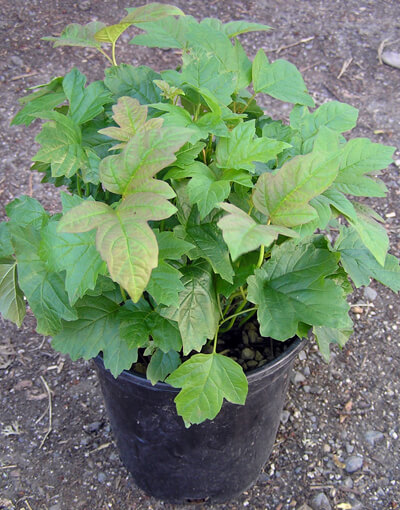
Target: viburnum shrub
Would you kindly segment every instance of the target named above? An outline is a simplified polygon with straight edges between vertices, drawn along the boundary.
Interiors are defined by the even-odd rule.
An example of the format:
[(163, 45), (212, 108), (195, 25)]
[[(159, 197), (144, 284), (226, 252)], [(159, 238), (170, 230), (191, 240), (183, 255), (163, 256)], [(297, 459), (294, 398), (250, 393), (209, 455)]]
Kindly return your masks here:
[[(216, 417), (224, 399), (242, 405), (247, 395), (247, 379), (239, 363), (218, 350), (218, 337), (253, 320), (262, 337), (283, 341), (313, 332), (323, 356), (329, 359), (330, 343), (344, 344), (352, 332), (346, 297), (354, 286), (368, 285), (372, 277), (397, 292), (400, 288), (400, 271), (397, 259), (387, 253), (389, 244), (382, 218), (359, 198), (385, 196), (386, 186), (375, 176), (391, 162), (394, 149), (363, 138), (346, 139), (343, 134), (356, 126), (357, 109), (334, 100), (315, 107), (297, 67), (282, 59), (271, 62), (261, 48), (251, 62), (239, 41), (240, 34), (270, 27), (243, 21), (225, 23), (209, 18), (199, 22), (173, 6), (155, 3), (132, 9), (119, 24), (108, 26), (98, 22), (68, 25), (59, 37), (46, 37), (57, 45), (97, 48), (110, 62), (103, 80), (86, 85), (86, 77), (76, 68), (42, 86), (21, 100), (22, 106), (12, 123), (29, 125), (37, 118), (46, 121), (36, 139), (40, 146), (31, 169), (44, 174), (43, 181), (69, 189), (61, 192), (62, 214), (49, 215), (37, 200), (24, 195), (5, 206), (9, 221), (1, 223), (0, 308), (4, 317), (21, 325), (27, 301), (37, 320), (37, 333), (53, 336), (53, 348), (74, 358), (90, 359), (102, 353), (105, 365), (115, 377), (140, 359), (147, 360), (147, 377), (153, 384), (164, 380), (181, 390), (176, 398), (177, 410), (187, 425)], [(131, 44), (178, 49), (182, 54), (181, 66), (158, 73), (148, 67), (116, 63), (116, 40), (132, 25), (145, 31), (131, 40)], [(266, 95), (293, 104), (289, 124), (274, 119), (272, 110), (263, 111), (255, 99)]]

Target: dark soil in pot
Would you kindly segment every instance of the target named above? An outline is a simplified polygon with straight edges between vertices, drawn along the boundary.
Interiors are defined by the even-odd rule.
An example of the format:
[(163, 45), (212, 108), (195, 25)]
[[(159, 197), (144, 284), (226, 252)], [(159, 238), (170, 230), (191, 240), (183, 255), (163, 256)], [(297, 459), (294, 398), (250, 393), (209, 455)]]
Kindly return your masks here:
[[(249, 393), (244, 407), (225, 402), (217, 417), (186, 429), (183, 420), (177, 415), (174, 400), (179, 390), (161, 382), (154, 386), (142, 376), (126, 371), (116, 379), (105, 369), (100, 355), (95, 361), (106, 406), (122, 461), (132, 475), (137, 485), (155, 498), (174, 503), (184, 503), (195, 501), (223, 502), (235, 497), (252, 485), (269, 456), (272, 449), (280, 419), (292, 365), (297, 354), (306, 341), (294, 339), (284, 344), (277, 342), (286, 349), (275, 359), (248, 373)], [(247, 348), (259, 353), (258, 342), (240, 343), (237, 353)]]

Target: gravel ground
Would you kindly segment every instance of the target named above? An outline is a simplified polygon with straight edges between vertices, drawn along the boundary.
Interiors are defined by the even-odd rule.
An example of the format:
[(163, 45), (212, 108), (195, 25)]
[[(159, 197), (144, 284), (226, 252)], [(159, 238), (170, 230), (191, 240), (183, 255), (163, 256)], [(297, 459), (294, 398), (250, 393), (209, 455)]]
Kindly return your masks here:
[[(390, 510), (400, 507), (399, 395), (400, 391), (400, 303), (393, 293), (374, 283), (369, 287), (358, 291), (351, 299), (356, 332), (342, 352), (335, 351), (329, 367), (323, 362), (312, 344), (300, 354), (290, 386), (281, 426), (272, 455), (255, 485), (238, 499), (224, 505), (199, 504), (197, 508), (234, 509), (245, 507), (270, 510), (349, 509)], [(36, 335), (34, 318), (28, 315), (21, 331), (2, 321), (0, 335), (0, 508), (34, 510), (171, 509), (175, 507), (152, 499), (136, 488), (118, 458), (92, 366), (84, 362), (73, 363), (49, 349), (49, 340)], [(380, 63), (376, 55), (384, 40), (391, 51), (400, 53), (400, 5), (398, 1), (332, 0), (189, 1), (175, 0), (177, 5), (196, 17), (217, 16), (225, 21), (244, 18), (273, 25), (274, 31), (249, 36), (243, 40), (250, 56), (254, 56), (258, 47), (263, 47), (273, 60), (279, 56), (290, 60), (302, 70), (309, 88), (318, 104), (330, 99), (339, 99), (360, 108), (360, 122), (355, 134), (400, 148), (400, 70)], [(90, 50), (54, 49), (40, 37), (58, 33), (71, 21), (84, 23), (96, 19), (117, 23), (127, 3), (117, 0), (44, 0), (0, 0), (0, 112), (1, 134), (0, 191), (1, 216), (7, 201), (23, 193), (30, 193), (52, 211), (59, 209), (57, 194), (51, 187), (39, 185), (39, 176), (28, 173), (29, 161), (34, 152), (34, 134), (39, 128), (8, 127), (17, 109), (17, 100), (27, 88), (66, 72), (75, 65), (95, 79), (102, 76), (103, 60)], [(389, 190), (388, 198), (375, 207), (387, 220), (393, 254), (400, 255), (399, 155), (396, 151), (397, 166), (393, 163), (383, 174)], [(174, 52), (129, 47), (120, 53), (120, 60), (136, 64), (144, 63), (159, 70), (177, 60)], [(287, 116), (289, 110), (271, 100), (264, 107), (273, 116)], [(51, 394), (52, 412), (51, 433), (46, 437), (49, 427), (48, 390)], [(129, 6), (137, 6), (142, 2), (131, 1)]]

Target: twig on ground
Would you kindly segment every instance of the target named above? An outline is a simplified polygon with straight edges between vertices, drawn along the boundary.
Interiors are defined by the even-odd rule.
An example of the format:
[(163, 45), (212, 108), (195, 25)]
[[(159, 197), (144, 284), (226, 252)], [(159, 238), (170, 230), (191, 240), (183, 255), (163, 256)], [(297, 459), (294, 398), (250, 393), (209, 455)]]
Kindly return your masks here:
[(293, 43), (287, 45), (283, 45), (279, 47), (272, 50), (271, 51), (275, 52), (278, 54), (282, 51), (296, 46), (302, 44), (309, 42), (315, 38), (315, 36), (309, 36), (311, 37), (304, 38), (300, 40)]
[(303, 73), (310, 69), (311, 69), (317, 66), (323, 62), (324, 61), (320, 60), (301, 69), (300, 70), (301, 73)]
[(25, 78), (37, 75), (38, 73), (37, 71), (33, 71), (33, 72), (16, 76), (11, 78), (10, 81), (16, 81)]
[(337, 77), (337, 79), (340, 79), (344, 74), (347, 70), (351, 64), (353, 60), (353, 57), (349, 57), (351, 58), (346, 59), (343, 64), (340, 72)]
[(113, 443), (111, 442), (107, 442), (109, 443), (105, 443), (101, 445), (97, 448), (93, 450), (90, 451), (89, 454), (93, 454), (94, 453), (102, 450), (108, 447)]
[(46, 440), (50, 434), (52, 430), (52, 402), (51, 391), (46, 381), (43, 376), (39, 376), (47, 392), (48, 396), (48, 404), (49, 420), (48, 429), (44, 437), (41, 442), (40, 447), (39, 445), (40, 450), (43, 446)]

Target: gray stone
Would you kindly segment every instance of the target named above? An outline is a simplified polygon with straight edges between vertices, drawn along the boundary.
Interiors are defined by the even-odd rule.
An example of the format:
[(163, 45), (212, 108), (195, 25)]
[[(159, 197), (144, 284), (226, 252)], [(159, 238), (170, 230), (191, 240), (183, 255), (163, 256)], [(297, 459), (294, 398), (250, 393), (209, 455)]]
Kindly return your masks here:
[(280, 420), (282, 424), (286, 424), (288, 422), (290, 415), (289, 411), (285, 410), (283, 410), (281, 414), (281, 416)]
[(347, 454), (351, 455), (354, 451), (354, 445), (349, 444), (351, 443), (346, 443), (345, 447), (346, 449)]
[(267, 473), (263, 472), (262, 471), (258, 477), (257, 481), (260, 483), (266, 483), (268, 482), (270, 478)]
[(299, 353), (298, 358), (299, 356), (299, 360), (303, 361), (307, 359), (307, 356), (304, 350), (301, 350)]
[(10, 57), (11, 62), (16, 66), (19, 67), (23, 67), (24, 64), (22, 59), (18, 56), (14, 55)]
[(344, 487), (349, 488), (347, 489), (352, 489), (354, 485), (353, 481), (351, 477), (346, 477), (344, 481), (343, 482)]
[(256, 351), (255, 355), (255, 359), (256, 361), (260, 361), (264, 359), (262, 354), (258, 351)]
[(309, 367), (307, 366), (305, 367), (304, 368), (303, 372), (306, 377), (310, 376), (311, 372)]
[(248, 347), (244, 347), (246, 348), (242, 349), (241, 354), (242, 359), (246, 360), (250, 360), (254, 359), (255, 355), (255, 354), (254, 350)]
[(91, 6), (91, 4), (89, 0), (81, 0), (78, 4), (78, 6), (80, 10), (85, 11), (89, 10)]
[(313, 509), (316, 510), (332, 510), (332, 508), (328, 499), (326, 495), (322, 492), (316, 495), (313, 499), (311, 503)]
[(364, 292), (364, 296), (366, 300), (370, 301), (374, 301), (378, 295), (378, 294), (373, 288), (369, 287), (365, 287)]
[(383, 440), (384, 436), (382, 432), (374, 430), (368, 430), (365, 434), (365, 438), (368, 443), (372, 446), (375, 446), (375, 444)]
[(298, 508), (298, 510), (312, 510), (312, 508), (305, 503), (303, 505)]
[(100, 483), (104, 483), (106, 481), (107, 477), (105, 473), (101, 472), (99, 474), (98, 472), (97, 478)]
[(253, 369), (257, 367), (258, 367), (258, 361), (254, 360), (249, 360), (248, 362), (247, 360), (247, 365), (249, 369)]
[(99, 431), (102, 425), (102, 423), (97, 421), (89, 424), (85, 427), (85, 430), (90, 433), (93, 433)]
[(357, 471), (362, 468), (363, 464), (363, 459), (361, 456), (355, 455), (354, 456), (348, 457), (345, 462), (345, 468), (346, 472), (351, 473), (353, 473)]
[(400, 69), (400, 53), (399, 53), (392, 51), (386, 51), (382, 53), (382, 61), (386, 64), (390, 66), (395, 68)]
[(301, 372), (296, 371), (293, 373), (292, 380), (294, 384), (300, 384), (306, 380), (304, 376)]

